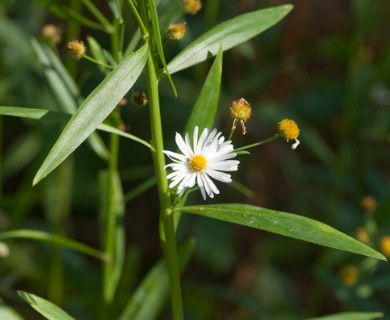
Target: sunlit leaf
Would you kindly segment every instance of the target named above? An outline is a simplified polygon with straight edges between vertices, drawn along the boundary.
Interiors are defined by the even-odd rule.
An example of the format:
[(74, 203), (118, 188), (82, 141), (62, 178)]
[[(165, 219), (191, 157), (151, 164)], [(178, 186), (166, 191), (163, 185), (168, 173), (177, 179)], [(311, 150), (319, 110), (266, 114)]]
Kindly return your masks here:
[(63, 310), (51, 302), (37, 296), (33, 294), (22, 291), (18, 291), (19, 296), (25, 300), (29, 305), (37, 311), (43, 316), (47, 319), (52, 320), (76, 320), (68, 314)]
[[(68, 114), (44, 109), (30, 108), (10, 106), (0, 106), (0, 115), (18, 117), (27, 119), (40, 120), (52, 122), (63, 123), (67, 123), (71, 119), (72, 115)], [(144, 145), (148, 148), (153, 150), (153, 147), (146, 141), (140, 138), (129, 133), (125, 132), (106, 124), (102, 123), (96, 129), (107, 132), (116, 134), (125, 138), (130, 139)]]
[(24, 318), (13, 309), (10, 307), (4, 304), (3, 300), (0, 299), (0, 319), (9, 320), (23, 320)]
[(177, 211), (191, 213), (215, 219), (233, 223), (271, 232), (293, 238), (337, 249), (351, 252), (386, 261), (386, 259), (383, 255), (362, 243), (335, 229), (321, 222), (294, 214), (282, 212), (244, 204), (217, 204), (219, 205), (189, 206), (177, 208)]
[(133, 85), (141, 73), (145, 65), (147, 56), (148, 48), (147, 43), (133, 54), (123, 60), (115, 68), (92, 93), (88, 96), (68, 123), (35, 176), (33, 183), (35, 185), (52, 171), (63, 161), (98, 127), (117, 105), (120, 100), (128, 91)]
[(225, 51), (254, 37), (272, 26), (278, 22), (292, 10), (293, 6), (288, 4), (276, 7), (269, 8), (253, 12), (246, 13), (221, 23), (205, 33), (190, 44), (173, 59), (168, 65), (168, 71), (172, 74), (176, 72), (187, 68), (202, 62), (218, 53), (220, 45), (222, 45), (222, 50)]
[[(31, 43), (37, 57), (43, 68), (43, 72), (54, 96), (59, 105), (59, 109), (62, 111), (73, 114), (81, 103), (83, 99), (76, 84), (61, 61), (48, 45), (42, 44), (32, 38)], [(88, 140), (92, 148), (101, 158), (106, 159), (108, 158), (108, 152), (104, 144), (97, 135), (92, 134)]]
[(94, 257), (103, 260), (107, 260), (108, 258), (104, 253), (79, 242), (68, 238), (53, 234), (41, 231), (36, 230), (22, 229), (7, 231), (0, 233), (0, 240), (14, 239), (19, 238), (24, 239), (35, 240), (62, 247), (74, 250)]
[(308, 320), (371, 320), (381, 318), (383, 317), (383, 314), (379, 312), (344, 312), (346, 313), (341, 313), (330, 315), (319, 317), (307, 319)]
[(221, 82), (222, 70), (222, 50), (220, 50), (210, 70), (205, 82), (194, 106), (186, 126), (185, 132), (190, 133), (194, 131), (195, 126), (198, 126), (201, 133), (204, 128), (212, 128), (218, 106)]

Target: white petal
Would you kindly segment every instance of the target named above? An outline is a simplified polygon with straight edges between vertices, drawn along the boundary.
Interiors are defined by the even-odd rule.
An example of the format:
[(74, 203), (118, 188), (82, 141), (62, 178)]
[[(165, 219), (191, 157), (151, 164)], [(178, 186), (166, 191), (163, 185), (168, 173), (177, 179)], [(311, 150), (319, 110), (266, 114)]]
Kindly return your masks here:
[(225, 183), (229, 183), (233, 180), (231, 180), (231, 176), (232, 175), (221, 172), (210, 169), (207, 169), (206, 172), (209, 176), (217, 180)]
[(192, 156), (193, 154), (191, 148), (190, 150), (190, 146), (187, 146), (181, 135), (178, 133), (176, 133), (176, 142), (180, 150), (187, 158)]
[(298, 146), (300, 143), (301, 142), (297, 139), (295, 139), (295, 143), (292, 145), (292, 149), (295, 150)]
[(198, 131), (199, 129), (197, 125), (194, 129), (193, 138), (193, 150), (196, 155), (197, 151), (198, 140)]

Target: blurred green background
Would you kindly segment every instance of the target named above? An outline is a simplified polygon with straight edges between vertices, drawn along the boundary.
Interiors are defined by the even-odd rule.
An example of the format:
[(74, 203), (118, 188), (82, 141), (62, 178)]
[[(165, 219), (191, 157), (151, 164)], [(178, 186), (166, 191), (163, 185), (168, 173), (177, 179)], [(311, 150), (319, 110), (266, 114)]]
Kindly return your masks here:
[[(196, 16), (186, 16), (188, 32), (181, 42), (168, 42), (165, 47), (168, 60), (192, 40), (217, 23), (249, 11), (286, 3), (293, 3), (295, 8), (283, 21), (249, 42), (224, 53), (222, 92), (215, 126), (228, 135), (232, 122), (229, 113), (230, 102), (243, 97), (251, 103), (253, 114), (247, 124), (248, 134), (243, 137), (238, 129), (233, 139), (235, 146), (243, 146), (272, 136), (276, 131), (278, 121), (284, 118), (294, 119), (300, 127), (300, 146), (294, 151), (281, 139), (254, 150), (251, 156), (240, 156), (240, 170), (234, 177), (242, 192), (228, 186), (221, 186), (222, 192), (213, 202), (243, 202), (307, 216), (324, 222), (385, 252), (383, 237), (390, 234), (390, 132), (390, 2), (385, 0), (325, 1), (298, 0), (294, 1), (216, 0), (204, 1), (202, 10)], [(343, 311), (382, 311), (390, 318), (390, 269), (386, 263), (293, 240), (246, 228), (192, 216), (184, 216), (179, 231), (179, 240), (194, 234), (197, 240), (195, 253), (182, 277), (187, 319), (298, 319)], [(97, 173), (106, 166), (85, 143), (60, 170), (67, 178), (72, 194), (63, 194), (61, 199), (69, 197), (69, 217), (60, 216), (63, 209), (53, 194), (58, 176), (50, 176), (36, 187), (31, 187), (32, 178), (61, 130), (60, 125), (0, 116), (0, 231), (18, 228), (27, 228), (59, 232), (95, 247), (99, 246)], [(96, 66), (85, 60), (74, 61), (66, 54), (66, 42), (70, 39), (68, 23), (39, 5), (44, 1), (3, 0), (0, 4), (0, 104), (60, 110), (31, 47), (30, 38), (42, 39), (42, 27), (48, 23), (56, 25), (63, 31), (56, 49), (85, 97), (102, 79)], [(9, 257), (0, 258), (0, 297), (28, 319), (40, 319), (14, 293), (20, 288), (56, 300), (78, 319), (90, 319), (90, 310), (99, 300), (101, 266), (98, 262), (72, 251), (62, 250), (60, 256), (65, 274), (62, 294), (50, 292), (52, 246), (22, 240), (8, 241)], [(155, 187), (126, 203), (126, 236), (128, 247), (125, 276), (116, 300), (119, 306), (161, 255), (158, 233), (158, 201)], [(210, 61), (172, 76), (180, 96), (175, 99), (166, 79), (161, 84), (163, 121), (166, 149), (174, 148), (174, 133), (183, 131), (185, 121), (200, 90), (210, 65)], [(128, 140), (121, 140), (120, 171), (125, 193), (131, 191), (153, 175), (151, 157), (144, 148)], [(149, 140), (148, 107), (138, 108), (129, 103), (121, 108), (121, 114), (129, 132)], [(101, 32), (84, 27), (79, 31), (82, 40), (91, 35), (107, 50), (110, 46), (107, 36)], [(141, 79), (127, 96), (128, 101), (134, 91), (146, 89)], [(191, 194), (190, 203), (201, 203), (201, 196), (196, 192)], [(110, 16), (106, 1), (96, 1), (104, 10)], [(160, 319), (169, 318), (168, 310)], [(128, 22), (135, 29), (135, 21)]]

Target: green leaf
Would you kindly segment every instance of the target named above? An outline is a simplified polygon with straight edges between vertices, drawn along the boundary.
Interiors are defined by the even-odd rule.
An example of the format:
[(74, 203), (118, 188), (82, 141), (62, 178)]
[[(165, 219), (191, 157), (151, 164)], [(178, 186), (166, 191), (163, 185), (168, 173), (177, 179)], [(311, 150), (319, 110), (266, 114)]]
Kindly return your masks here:
[(48, 301), (33, 294), (22, 291), (17, 291), (18, 295), (43, 316), (47, 319), (52, 320), (76, 320), (68, 314), (63, 310), (51, 302)]
[(204, 128), (212, 128), (218, 106), (221, 82), (222, 70), (222, 57), (223, 55), (221, 47), (220, 50), (211, 68), (201, 91), (195, 104), (186, 126), (185, 131), (186, 133), (190, 133), (194, 131), (195, 126), (199, 127), (200, 132), (202, 132)]
[[(10, 106), (0, 106), (0, 115), (18, 117), (28, 119), (48, 121), (50, 122), (65, 123), (71, 119), (72, 115), (64, 113), (42, 109), (33, 108), (29, 108)], [(124, 137), (137, 142), (143, 145), (152, 150), (154, 149), (149, 143), (142, 139), (138, 137), (103, 123), (98, 126), (97, 129), (103, 131), (116, 134), (120, 136)]]
[(121, 99), (133, 85), (140, 75), (146, 63), (148, 48), (146, 44), (133, 54), (124, 59), (103, 81), (85, 100), (66, 126), (34, 178), (33, 185), (35, 185), (52, 171), (74, 151), (104, 120), (113, 110)]
[[(135, 320), (153, 320), (157, 318), (166, 301), (169, 290), (169, 282), (165, 261), (160, 261), (151, 269), (136, 290), (129, 301), (120, 317), (117, 319), (122, 320), (126, 320), (130, 319)], [(190, 239), (180, 247), (178, 252), (180, 267), (183, 271), (191, 256), (195, 245), (195, 240)]]
[[(106, 289), (105, 296), (112, 302), (122, 271), (124, 261), (125, 249), (125, 239), (123, 219), (124, 213), (125, 212), (122, 187), (118, 173), (116, 171), (111, 176), (109, 171), (105, 170), (99, 174), (100, 196), (101, 205), (100, 216), (101, 233), (104, 237), (103, 242), (106, 247), (107, 245), (107, 237), (111, 237), (109, 244), (112, 257), (108, 262), (108, 276), (105, 291)], [(108, 224), (112, 225), (113, 234), (108, 234), (107, 227)]]
[(297, 239), (337, 249), (351, 252), (386, 261), (386, 258), (378, 252), (360, 242), (337, 230), (321, 222), (297, 215), (244, 204), (221, 204), (217, 205), (189, 206), (175, 209), (181, 212), (186, 212), (200, 215), (215, 219), (233, 223), (271, 232)]
[[(49, 46), (41, 44), (36, 40), (32, 38), (31, 43), (40, 63), (43, 67), (43, 71), (49, 85), (62, 111), (73, 114), (81, 103), (83, 99), (75, 82), (68, 72), (63, 64)], [(92, 148), (101, 158), (106, 159), (108, 158), (108, 152), (104, 144), (96, 134), (92, 134), (88, 140)]]
[(78, 251), (102, 260), (107, 260), (108, 258), (104, 253), (100, 251), (79, 242), (71, 239), (41, 231), (32, 230), (24, 229), (19, 229), (17, 230), (6, 231), (0, 233), (0, 240), (12, 239), (19, 238), (25, 239), (36, 240), (54, 245), (63, 247)]
[(283, 5), (277, 7), (269, 8), (244, 14), (231, 19), (220, 24), (210, 30), (191, 43), (172, 60), (167, 67), (170, 74), (187, 68), (204, 61), (212, 56), (216, 55), (219, 49), (220, 43), (222, 46), (222, 50), (225, 51), (254, 37), (274, 25), (292, 10), (293, 5)]
[(4, 304), (3, 300), (1, 298), (0, 300), (0, 319), (9, 320), (23, 320), (24, 318), (13, 309), (10, 307)]
[[(89, 36), (87, 38), (88, 46), (94, 59), (104, 64), (108, 64), (105, 54), (99, 43), (93, 38), (93, 37)], [(106, 67), (99, 65), (98, 66), (100, 71), (104, 74), (108, 73), (108, 71)]]
[(371, 320), (381, 318), (383, 317), (383, 314), (379, 312), (348, 312), (344, 313), (341, 313), (319, 317), (307, 319), (308, 320)]
[(82, 100), (80, 93), (77, 86), (62, 63), (49, 46), (44, 44), (40, 44), (36, 39), (32, 39), (31, 43), (35, 53), (42, 66), (47, 82), (51, 88), (56, 100), (59, 104), (62, 111), (69, 113), (74, 113), (79, 105), (81, 104)]

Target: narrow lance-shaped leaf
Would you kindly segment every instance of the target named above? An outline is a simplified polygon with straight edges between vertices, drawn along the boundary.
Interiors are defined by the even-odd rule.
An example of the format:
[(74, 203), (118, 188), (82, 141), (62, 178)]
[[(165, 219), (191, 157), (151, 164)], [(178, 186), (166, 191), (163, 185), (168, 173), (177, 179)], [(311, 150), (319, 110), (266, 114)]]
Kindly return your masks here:
[(345, 313), (341, 313), (335, 314), (319, 317), (307, 319), (308, 320), (369, 320), (378, 319), (383, 317), (383, 314), (379, 312), (343, 312)]
[(305, 217), (289, 213), (282, 212), (244, 204), (219, 204), (217, 205), (189, 206), (175, 209), (178, 211), (196, 214), (220, 220), (267, 231), (297, 239), (337, 249), (351, 252), (383, 260), (387, 260), (384, 256), (378, 252), (360, 242), (337, 230), (321, 222)]
[[(60, 107), (60, 110), (69, 113), (73, 114), (81, 103), (83, 99), (75, 82), (61, 61), (48, 45), (40, 44), (37, 40), (33, 39), (31, 41), (32, 46), (39, 61), (43, 67), (43, 72), (51, 89), (54, 96)], [(104, 144), (97, 134), (92, 134), (88, 140), (92, 148), (101, 158), (106, 159), (108, 158), (108, 152)]]
[(170, 74), (174, 73), (192, 66), (204, 61), (212, 56), (216, 55), (219, 49), (220, 43), (222, 46), (222, 50), (225, 51), (254, 37), (272, 26), (282, 19), (285, 15), (289, 13), (293, 7), (292, 5), (281, 5), (283, 6), (274, 7), (248, 13), (243, 14), (222, 23), (213, 28), (202, 35), (190, 44), (182, 51), (168, 64), (167, 68)]
[(58, 235), (52, 234), (45, 232), (36, 230), (22, 229), (14, 230), (7, 231), (0, 233), (0, 240), (13, 239), (19, 238), (24, 239), (35, 240), (58, 246), (74, 250), (97, 258), (103, 260), (107, 260), (108, 258), (105, 253), (102, 252), (86, 245), (77, 241), (64, 237)]
[(189, 134), (193, 132), (195, 126), (198, 126), (201, 133), (204, 128), (211, 128), (213, 124), (217, 110), (220, 92), (221, 81), (222, 71), (222, 48), (221, 48), (211, 68), (204, 84), (195, 104), (188, 121), (185, 130)]
[(141, 73), (145, 65), (147, 56), (148, 48), (146, 44), (133, 54), (124, 59), (103, 81), (85, 100), (66, 126), (35, 176), (33, 183), (35, 185), (52, 171), (60, 164), (98, 127), (117, 105), (120, 100), (128, 91), (133, 85)]
[[(8, 106), (0, 106), (0, 115), (10, 116), (23, 118), (28, 119), (40, 120), (47, 121), (51, 122), (64, 123), (68, 122), (71, 118), (70, 114), (43, 109)], [(97, 129), (103, 131), (116, 134), (118, 135), (137, 142), (153, 150), (153, 148), (150, 143), (136, 136), (126, 132), (120, 130), (112, 126), (103, 123), (98, 126)]]
[(76, 320), (68, 314), (62, 309), (51, 302), (35, 295), (24, 291), (18, 291), (19, 296), (25, 300), (28, 304), (43, 316), (47, 319), (52, 320)]

